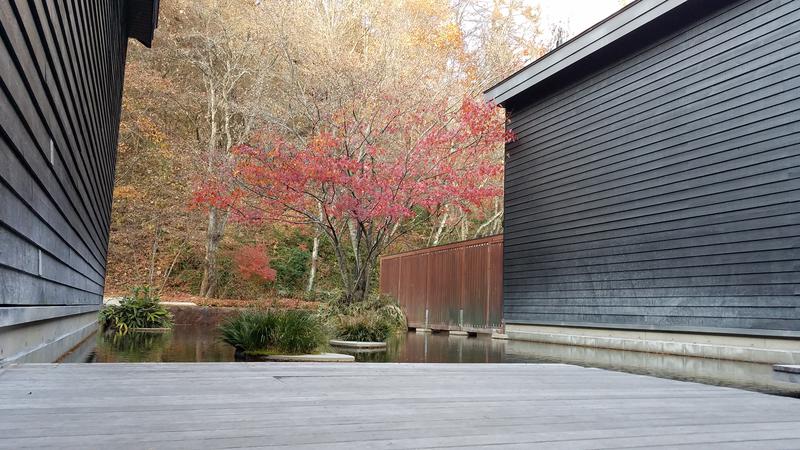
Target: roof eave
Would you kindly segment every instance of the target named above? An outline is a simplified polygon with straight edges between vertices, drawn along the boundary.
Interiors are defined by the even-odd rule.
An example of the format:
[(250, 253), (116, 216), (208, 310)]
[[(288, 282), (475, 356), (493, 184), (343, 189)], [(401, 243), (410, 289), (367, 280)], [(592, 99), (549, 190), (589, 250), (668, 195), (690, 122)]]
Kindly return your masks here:
[(498, 104), (503, 104), (525, 91), (548, 79), (601, 49), (606, 47), (691, 0), (639, 0), (590, 28), (517, 72), (486, 91), (484, 94), (485, 98)]
[(158, 25), (159, 0), (128, 0), (127, 3), (126, 17), (128, 36), (137, 40), (147, 47), (151, 47), (155, 30)]

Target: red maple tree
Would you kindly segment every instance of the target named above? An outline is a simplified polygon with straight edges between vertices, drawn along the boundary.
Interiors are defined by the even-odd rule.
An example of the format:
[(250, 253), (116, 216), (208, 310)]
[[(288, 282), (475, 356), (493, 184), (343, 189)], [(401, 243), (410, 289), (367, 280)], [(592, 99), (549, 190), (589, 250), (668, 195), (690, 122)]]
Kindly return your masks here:
[(336, 256), (347, 300), (354, 302), (363, 300), (370, 290), (370, 278), (379, 256), (390, 243), (415, 226), (415, 218), (434, 212), (446, 205), (458, 205), (466, 210), (501, 191), (485, 180), (502, 175), (502, 164), (496, 155), (513, 135), (505, 129), (505, 118), (501, 110), (490, 103), (467, 99), (454, 106), (440, 103), (401, 110), (391, 108), (391, 98), (364, 116), (364, 110), (343, 109), (325, 120), (326, 126), (315, 131), (304, 145), (296, 145), (274, 135), (264, 140), (263, 145), (241, 146), (236, 149), (238, 164), (234, 172), (238, 191), (244, 194), (237, 210), (240, 219), (256, 221), (268, 219), (315, 226), (330, 239)]
[(276, 277), (276, 271), (270, 267), (270, 259), (267, 251), (264, 246), (256, 245), (254, 246), (246, 246), (239, 249), (234, 258), (237, 269), (245, 279), (255, 279), (263, 281), (274, 281)]

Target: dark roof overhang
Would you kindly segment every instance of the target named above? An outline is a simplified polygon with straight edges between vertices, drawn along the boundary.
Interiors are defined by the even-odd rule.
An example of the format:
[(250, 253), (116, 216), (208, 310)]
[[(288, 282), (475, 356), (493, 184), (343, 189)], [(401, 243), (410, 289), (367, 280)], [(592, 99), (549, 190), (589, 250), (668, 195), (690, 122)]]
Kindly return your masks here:
[(159, 0), (127, 0), (126, 7), (128, 37), (133, 38), (137, 40), (147, 47), (151, 47), (155, 29), (158, 25)]
[[(638, 0), (581, 33), (487, 90), (484, 95), (487, 99), (499, 104), (513, 102), (515, 98), (524, 92), (530, 93), (536, 86), (552, 80), (561, 72), (597, 55), (606, 49), (633, 35), (638, 31), (652, 24), (673, 11), (695, 1), (693, 0)], [(710, 2), (716, 4), (716, 0)]]

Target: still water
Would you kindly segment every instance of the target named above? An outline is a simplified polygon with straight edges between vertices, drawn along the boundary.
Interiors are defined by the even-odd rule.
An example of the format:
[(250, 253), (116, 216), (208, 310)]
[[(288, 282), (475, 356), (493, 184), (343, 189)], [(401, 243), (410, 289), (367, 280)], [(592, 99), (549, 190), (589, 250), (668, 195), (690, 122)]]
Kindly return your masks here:
[[(399, 334), (390, 339), (386, 351), (353, 353), (360, 362), (468, 363), (563, 363), (731, 387), (800, 398), (800, 385), (773, 380), (772, 365), (580, 347), (518, 341), (505, 341), (482, 337), (450, 336), (446, 334), (416, 334), (412, 332)], [(232, 347), (220, 342), (212, 325), (178, 325), (169, 333), (131, 333), (121, 337), (99, 333), (67, 357), (64, 361), (113, 363), (118, 362), (222, 362), (235, 360)], [(342, 354), (348, 350), (335, 349)]]

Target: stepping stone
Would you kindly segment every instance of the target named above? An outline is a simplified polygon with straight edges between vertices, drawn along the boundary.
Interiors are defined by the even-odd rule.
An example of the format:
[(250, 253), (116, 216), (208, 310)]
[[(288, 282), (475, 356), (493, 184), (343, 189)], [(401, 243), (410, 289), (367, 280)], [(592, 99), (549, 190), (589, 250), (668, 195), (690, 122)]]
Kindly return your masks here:
[(351, 362), (355, 361), (355, 357), (351, 355), (332, 353), (323, 353), (314, 355), (313, 354), (305, 355), (273, 355), (258, 358), (266, 361), (287, 362)]
[(387, 345), (386, 342), (370, 342), (356, 341), (334, 340), (329, 340), (330, 345), (337, 347), (353, 348), (362, 349), (375, 349), (386, 348)]

